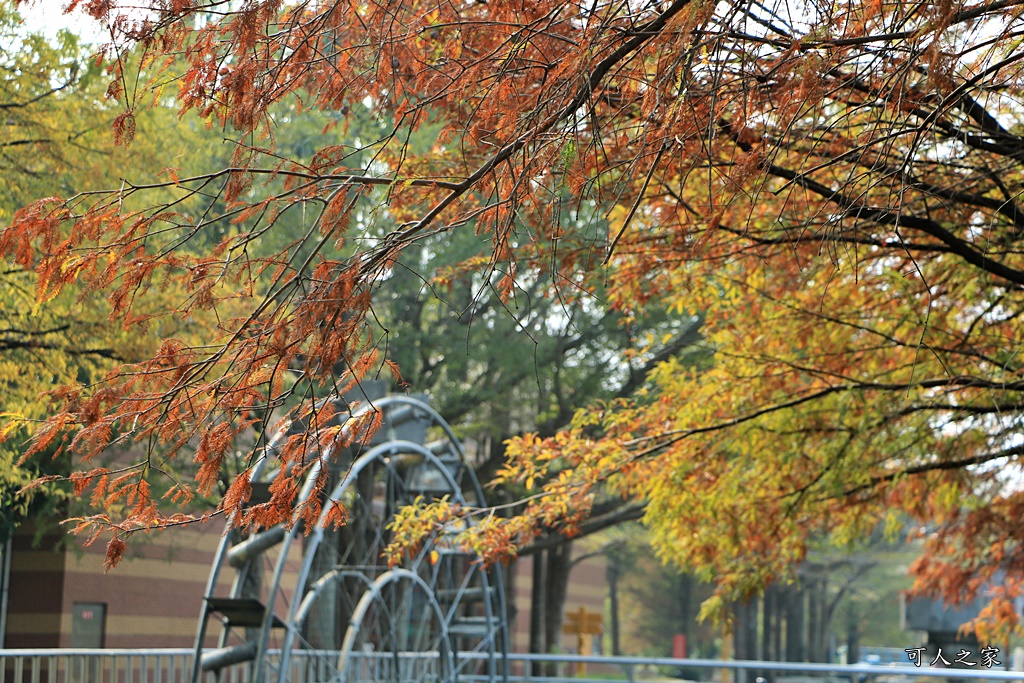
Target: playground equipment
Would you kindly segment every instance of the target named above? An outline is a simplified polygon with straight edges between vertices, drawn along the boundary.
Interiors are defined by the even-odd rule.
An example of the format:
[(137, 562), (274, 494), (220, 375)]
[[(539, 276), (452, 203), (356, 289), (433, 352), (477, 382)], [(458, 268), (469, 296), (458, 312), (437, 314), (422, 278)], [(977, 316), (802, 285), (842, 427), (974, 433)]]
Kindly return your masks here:
[[(308, 530), (298, 521), (245, 535), (226, 533), (213, 560), (197, 631), (191, 682), (200, 683), (208, 671), (219, 674), (230, 667), (247, 664), (252, 683), (455, 681), (462, 673), (506, 678), (508, 629), (500, 567), (486, 567), (450, 541), (457, 528), (441, 532), (399, 567), (389, 568), (380, 555), (392, 538), (388, 525), (398, 510), (420, 497), (428, 500), (447, 496), (456, 504), (473, 507), (483, 503), (482, 490), (457, 438), (443, 418), (420, 398), (393, 395), (367, 402), (351, 413), (354, 418), (374, 409), (382, 412), (383, 426), (372, 439), (321, 460), (331, 463), (334, 482), (323, 506), (325, 516), (329, 500), (342, 502), (350, 514), (347, 524), (335, 531), (320, 523)], [(254, 497), (268, 488), (278, 473), (271, 469), (277, 439), (251, 469)], [(319, 468), (313, 467), (298, 495), (299, 504), (312, 496)], [(211, 628), (220, 627), (217, 648), (204, 648)], [(222, 572), (234, 571), (230, 589), (223, 593)]]

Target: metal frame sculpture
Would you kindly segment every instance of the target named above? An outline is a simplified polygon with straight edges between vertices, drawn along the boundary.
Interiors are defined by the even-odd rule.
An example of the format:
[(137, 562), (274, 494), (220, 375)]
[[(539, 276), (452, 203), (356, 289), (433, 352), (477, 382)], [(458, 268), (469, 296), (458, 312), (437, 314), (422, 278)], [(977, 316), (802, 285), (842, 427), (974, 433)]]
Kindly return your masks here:
[[(423, 400), (394, 394), (371, 402), (352, 413), (354, 418), (373, 410), (383, 411), (383, 425), (376, 437), (323, 461), (334, 461), (338, 479), (323, 505), (324, 512), (315, 528), (305, 530), (298, 520), (244, 536), (226, 533), (214, 557), (197, 631), (192, 683), (200, 683), (208, 671), (216, 674), (233, 665), (248, 663), (252, 683), (390, 681), (454, 681), (463, 673), (507, 679), (507, 627), (504, 588), (499, 567), (485, 568), (476, 557), (450, 542), (457, 529), (443, 529), (400, 567), (389, 568), (380, 555), (392, 538), (388, 524), (399, 508), (420, 498), (434, 499), (446, 496), (459, 506), (481, 505), (483, 492), (450, 425)], [(274, 452), (274, 442), (249, 472), (254, 491), (267, 488), (278, 474), (268, 469)], [(328, 499), (343, 503), (349, 511), (348, 524), (334, 532), (324, 527)], [(314, 465), (297, 497), (300, 504), (312, 496), (320, 467)], [(217, 648), (204, 649), (211, 621), (221, 622)], [(225, 565), (236, 572), (227, 595), (218, 595)], [(295, 589), (285, 590), (285, 578), (295, 576)], [(431, 431), (441, 438), (425, 444)], [(294, 550), (301, 538), (301, 556)]]

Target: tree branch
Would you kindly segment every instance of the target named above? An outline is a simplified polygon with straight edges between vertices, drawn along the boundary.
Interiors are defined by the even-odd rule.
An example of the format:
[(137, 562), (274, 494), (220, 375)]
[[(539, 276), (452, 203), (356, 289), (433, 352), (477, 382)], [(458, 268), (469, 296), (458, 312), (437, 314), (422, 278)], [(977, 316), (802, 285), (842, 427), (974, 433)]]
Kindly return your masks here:
[(961, 469), (974, 465), (982, 464), (1003, 458), (1007, 458), (1024, 454), (1024, 443), (998, 451), (981, 454), (965, 458), (927, 463), (906, 468), (884, 475), (874, 476), (866, 483), (844, 491), (840, 496), (847, 498), (903, 476), (920, 474), (935, 471), (945, 471)]
[(519, 556), (532, 555), (549, 548), (557, 546), (580, 537), (589, 535), (624, 522), (637, 520), (644, 516), (646, 508), (646, 503), (618, 501), (616, 508), (603, 514), (599, 514), (588, 519), (579, 526), (577, 535), (570, 539), (558, 533), (549, 533), (535, 540), (518, 551)]
[[(919, 231), (934, 237), (946, 245), (952, 253), (980, 269), (1019, 285), (1024, 285), (1024, 272), (1007, 266), (972, 248), (969, 243), (959, 238), (936, 222), (926, 218), (894, 212), (886, 208), (866, 206), (855, 201), (843, 193), (812, 179), (805, 174), (770, 163), (761, 163), (760, 167), (770, 175), (790, 181), (820, 196), (830, 202), (844, 209), (844, 216), (896, 227), (904, 227)], [(752, 145), (742, 140), (736, 135), (728, 121), (721, 120), (719, 124), (741, 150), (748, 153), (753, 150)]]

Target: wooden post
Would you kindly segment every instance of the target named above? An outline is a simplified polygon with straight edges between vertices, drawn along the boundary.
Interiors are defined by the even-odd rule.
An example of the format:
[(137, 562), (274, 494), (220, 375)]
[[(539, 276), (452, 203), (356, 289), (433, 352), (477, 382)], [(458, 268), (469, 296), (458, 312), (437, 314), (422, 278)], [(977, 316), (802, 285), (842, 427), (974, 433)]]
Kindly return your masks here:
[[(587, 655), (592, 654), (592, 636), (601, 634), (603, 629), (603, 615), (596, 613), (590, 613), (582, 606), (576, 611), (566, 613), (566, 618), (563, 627), (563, 633), (567, 635), (577, 635), (577, 652), (581, 655)], [(586, 665), (583, 661), (577, 664), (577, 675), (586, 675)]]
[[(723, 661), (731, 658), (731, 644), (732, 637), (729, 631), (727, 622), (723, 618), (722, 633), (722, 645), (721, 658)], [(721, 674), (721, 683), (729, 683), (730, 679), (730, 672), (727, 667), (723, 667)]]

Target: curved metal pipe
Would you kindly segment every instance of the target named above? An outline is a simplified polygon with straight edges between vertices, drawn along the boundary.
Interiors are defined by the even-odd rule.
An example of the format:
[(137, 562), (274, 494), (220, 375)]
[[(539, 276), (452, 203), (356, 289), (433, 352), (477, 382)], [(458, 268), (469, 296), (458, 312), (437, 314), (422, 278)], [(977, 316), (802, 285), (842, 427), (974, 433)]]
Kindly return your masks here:
[[(356, 480), (359, 473), (377, 459), (390, 454), (413, 453), (438, 469), (452, 490), (453, 500), (462, 504), (466, 502), (463, 492), (444, 462), (422, 445), (406, 441), (390, 441), (372, 448), (356, 460), (342, 482), (337, 485), (328, 498), (338, 500)], [(465, 451), (450, 425), (431, 407), (419, 399), (406, 396), (392, 395), (366, 403), (350, 413), (350, 419), (395, 406), (402, 406), (413, 415), (421, 413), (444, 432), (455, 454), (469, 473), (469, 485), (479, 504), (483, 503), (483, 489), (465, 459)], [(293, 515), (290, 527), (284, 534), (271, 583), (268, 589), (265, 619), (256, 642), (256, 656), (253, 666), (253, 683), (265, 683), (266, 655), (274, 622), (274, 615), (291, 544), (298, 530), (297, 517)], [(278, 680), (284, 683), (291, 650), (312, 605), (325, 587), (342, 576), (359, 573), (335, 569), (318, 580), (301, 600), (295, 599), (291, 601), (284, 637)], [(386, 583), (380, 583), (385, 576), (401, 577), (407, 574), (426, 591), (442, 625), (450, 665), (448, 670), (454, 672), (454, 660), (447, 630), (447, 621), (428, 585), (414, 572), (404, 569), (395, 569), (382, 575), (372, 584), (367, 576), (358, 575), (370, 585), (376, 585), (376, 595)], [(296, 590), (302, 591), (310, 572), (316, 552), (323, 539), (327, 508), (313, 530), (305, 551)], [(229, 537), (226, 533), (218, 547), (204, 597), (210, 596), (215, 589), (220, 570), (230, 549)], [(311, 468), (297, 498), (300, 505), (309, 499), (323, 463), (335, 454), (329, 450)], [(206, 630), (209, 611), (205, 602), (196, 637), (193, 683), (199, 683), (202, 672), (197, 670)], [(251, 477), (256, 480), (285, 432), (281, 431), (265, 448), (264, 452), (253, 466)], [(499, 615), (504, 613), (505, 600), (503, 583), (500, 579), (500, 567), (491, 569), (498, 581), (494, 587), (497, 592)], [(507, 654), (507, 627), (502, 620), (496, 631), (500, 634), (502, 654)], [(239, 575), (232, 589), (232, 596), (237, 593), (244, 577)], [(495, 644), (493, 638), (489, 644), (492, 672)], [(487, 599), (485, 612), (492, 617), (494, 605)], [(490, 582), (488, 572), (481, 569), (484, 586)], [(369, 588), (360, 601), (372, 600)], [(347, 421), (342, 429), (349, 432), (351, 422)], [(356, 637), (351, 629), (345, 642)]]
[[(440, 470), (453, 490), (453, 500), (462, 503), (464, 500), (456, 482), (442, 461), (422, 445), (406, 441), (390, 441), (373, 448), (356, 460), (345, 477), (329, 495), (329, 500), (339, 501), (349, 487), (354, 485), (362, 471), (383, 456), (404, 453), (413, 453), (421, 456)], [(311, 532), (297, 580), (296, 585), (300, 591), (307, 579), (313, 563), (316, 551), (321, 543), (324, 535), (324, 524), (328, 510), (325, 505), (315, 529)], [(296, 615), (300, 605), (299, 600), (293, 600), (291, 609), (286, 621), (287, 627), (282, 644), (281, 665), (278, 674), (278, 683), (286, 683), (287, 664), (300, 625), (296, 623)]]
[(363, 595), (353, 613), (339, 657), (338, 669), (343, 675), (354, 646), (356, 637), (361, 627), (362, 621), (374, 600), (386, 585), (404, 579), (409, 579), (421, 588), (428, 599), (428, 605), (432, 608), (440, 626), (442, 641), (445, 651), (438, 654), (445, 660), (447, 674), (454, 679), (454, 660), (446, 621), (442, 611), (429, 585), (417, 574), (407, 569), (397, 568), (388, 571), (378, 577)]

